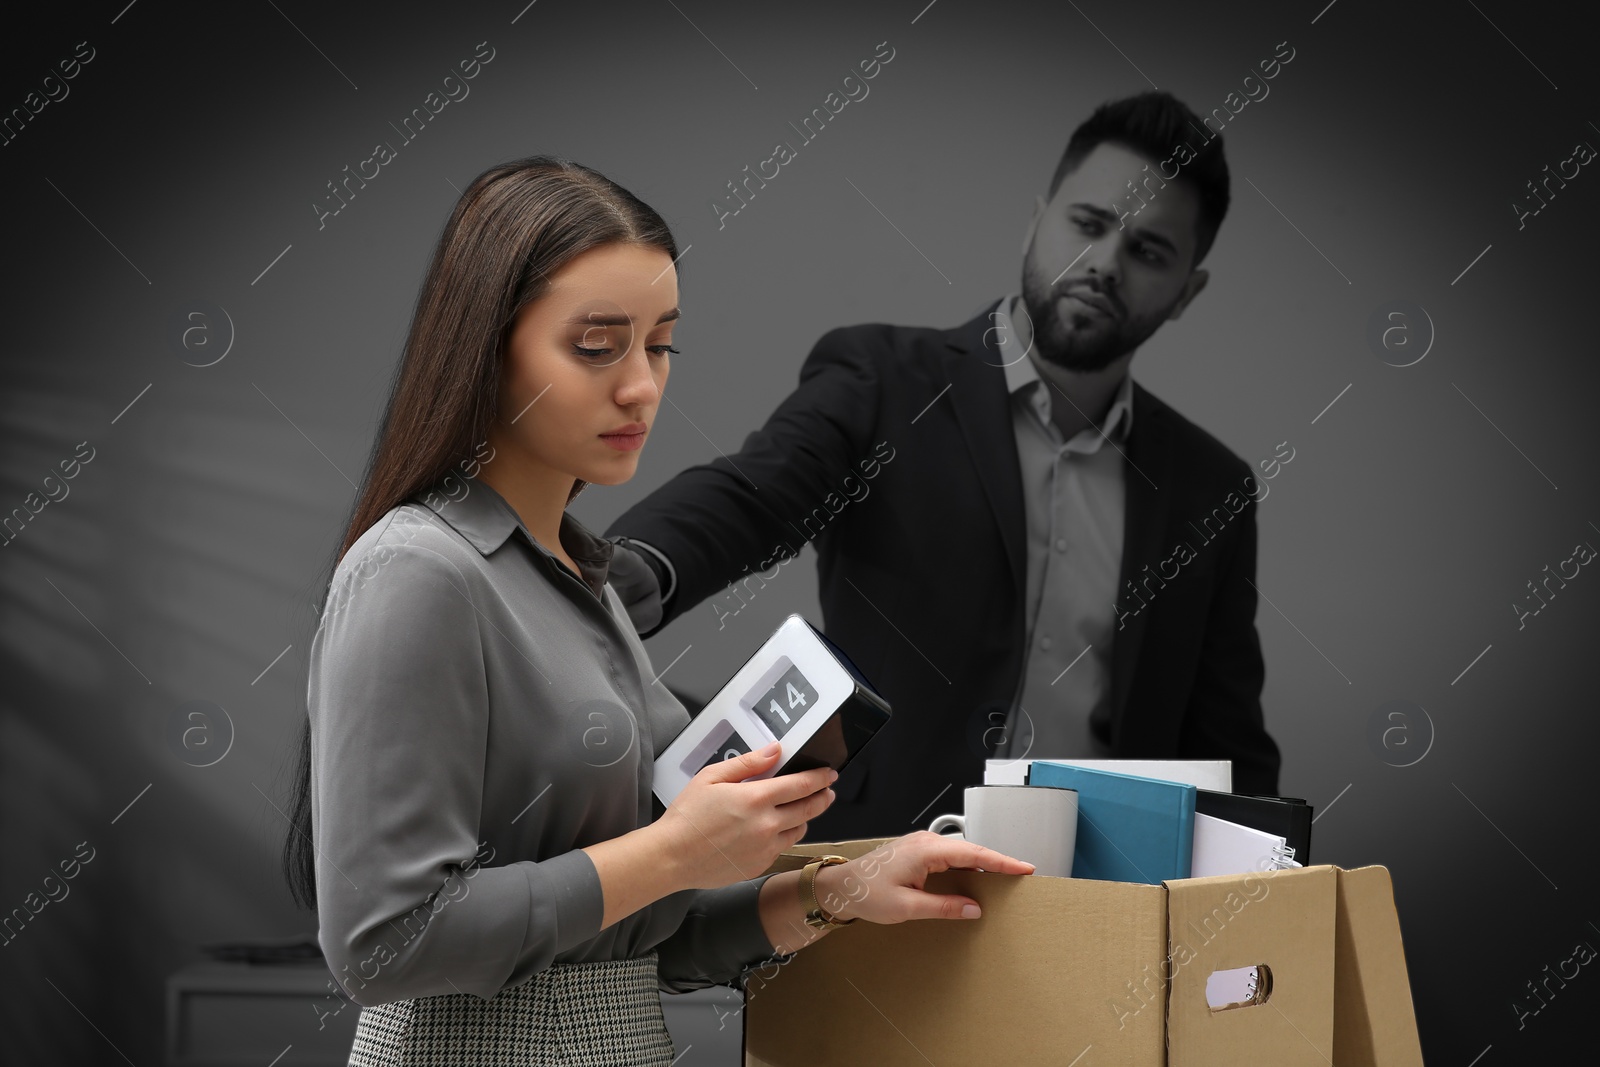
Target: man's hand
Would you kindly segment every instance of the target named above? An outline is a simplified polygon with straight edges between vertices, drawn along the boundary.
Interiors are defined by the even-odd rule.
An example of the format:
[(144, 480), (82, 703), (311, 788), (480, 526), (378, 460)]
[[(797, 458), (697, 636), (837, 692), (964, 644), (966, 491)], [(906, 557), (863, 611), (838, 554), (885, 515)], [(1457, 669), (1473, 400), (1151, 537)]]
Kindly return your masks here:
[(619, 597), (635, 629), (641, 636), (649, 634), (661, 624), (664, 612), (659, 581), (655, 572), (640, 553), (631, 547), (624, 538), (614, 545), (607, 580)]

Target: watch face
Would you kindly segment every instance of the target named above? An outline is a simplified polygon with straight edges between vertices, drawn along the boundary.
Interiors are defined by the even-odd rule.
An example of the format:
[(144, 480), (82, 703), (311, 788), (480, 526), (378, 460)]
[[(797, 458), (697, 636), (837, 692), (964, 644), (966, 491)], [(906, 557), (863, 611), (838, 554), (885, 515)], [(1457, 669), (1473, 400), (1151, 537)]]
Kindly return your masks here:
[(817, 703), (818, 695), (816, 688), (787, 656), (780, 658), (776, 666), (782, 668), (776, 679), (767, 687), (746, 697), (741, 703), (757, 715), (777, 739), (782, 739), (801, 717)]

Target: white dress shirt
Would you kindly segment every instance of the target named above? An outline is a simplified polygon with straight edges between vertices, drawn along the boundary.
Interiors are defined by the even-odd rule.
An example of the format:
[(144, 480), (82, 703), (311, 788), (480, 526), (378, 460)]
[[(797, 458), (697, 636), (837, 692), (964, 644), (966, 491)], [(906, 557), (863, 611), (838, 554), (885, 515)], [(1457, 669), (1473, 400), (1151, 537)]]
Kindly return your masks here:
[(1020, 333), (1010, 313), (1021, 298), (1013, 293), (1001, 301), (994, 314), (996, 343), (1012, 402), (1012, 418), (1024, 493), (1027, 544), (1024, 666), (997, 755), (998, 759), (1104, 757), (1111, 751), (1089, 731), (1090, 714), (1110, 701), (1114, 605), (1121, 563), (1124, 517), (1124, 465), (1121, 450), (1132, 422), (1132, 378), (1125, 375), (1104, 420), (1103, 431), (1090, 425), (1065, 441), (1051, 418), (1052, 403), (1071, 403), (1037, 372), (1027, 329)]

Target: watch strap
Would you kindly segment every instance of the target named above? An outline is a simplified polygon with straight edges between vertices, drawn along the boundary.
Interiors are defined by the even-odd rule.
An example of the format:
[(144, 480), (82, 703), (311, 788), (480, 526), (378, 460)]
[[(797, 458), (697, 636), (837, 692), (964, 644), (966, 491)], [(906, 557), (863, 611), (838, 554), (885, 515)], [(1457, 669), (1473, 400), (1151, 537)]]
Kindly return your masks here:
[(860, 917), (842, 920), (828, 914), (822, 907), (815, 891), (816, 876), (822, 867), (848, 862), (848, 858), (838, 855), (825, 855), (812, 860), (803, 867), (798, 888), (802, 902), (806, 909), (805, 921), (808, 926), (818, 929), (826, 929), (854, 924)]

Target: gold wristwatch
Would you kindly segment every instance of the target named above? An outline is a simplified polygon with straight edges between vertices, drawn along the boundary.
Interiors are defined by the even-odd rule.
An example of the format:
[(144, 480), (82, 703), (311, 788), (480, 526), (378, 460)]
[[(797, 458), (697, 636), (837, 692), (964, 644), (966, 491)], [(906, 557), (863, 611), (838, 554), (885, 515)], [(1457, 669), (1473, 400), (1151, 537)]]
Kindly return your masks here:
[(815, 891), (815, 882), (818, 871), (824, 866), (840, 864), (848, 862), (847, 858), (839, 855), (825, 855), (812, 860), (803, 867), (799, 885), (800, 898), (807, 909), (805, 919), (806, 925), (820, 930), (849, 925), (857, 921), (858, 917), (847, 920), (841, 920), (829, 915), (821, 906)]

